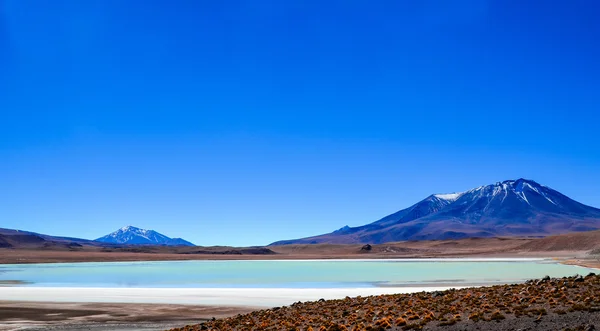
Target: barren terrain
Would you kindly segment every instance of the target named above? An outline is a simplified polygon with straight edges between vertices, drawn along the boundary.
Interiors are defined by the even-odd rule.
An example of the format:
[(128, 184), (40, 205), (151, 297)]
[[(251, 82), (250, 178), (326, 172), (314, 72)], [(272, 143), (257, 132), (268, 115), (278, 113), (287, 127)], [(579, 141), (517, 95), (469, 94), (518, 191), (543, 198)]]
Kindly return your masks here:
[(594, 257), (600, 255), (600, 231), (591, 231), (540, 238), (476, 238), (456, 240), (422, 241), (410, 241), (375, 245), (309, 244), (257, 247), (229, 247), (225, 246), (203, 247), (124, 246), (107, 247), (91, 245), (71, 246), (67, 243), (45, 242), (43, 246), (27, 244), (15, 245), (11, 248), (0, 248), (0, 264), (27, 263), (74, 262), (131, 261), (250, 259), (357, 259), (400, 258), (453, 257), (543, 257), (577, 260), (589, 266), (598, 265), (599, 259)]
[(33, 329), (53, 329), (68, 330), (72, 328), (97, 329), (102, 326), (111, 325), (111, 329), (119, 328), (151, 330), (158, 330), (177, 325), (183, 325), (202, 322), (214, 318), (228, 317), (237, 314), (250, 312), (257, 308), (245, 307), (231, 307), (176, 305), (144, 304), (87, 303), (59, 303), (13, 302), (0, 301), (0, 330)]
[(177, 329), (172, 331), (218, 330), (222, 331), (253, 330), (351, 331), (423, 330), (594, 330), (600, 326), (600, 276), (590, 274), (586, 276), (533, 280), (524, 284), (495, 286), (442, 291), (346, 298), (341, 300), (321, 300), (314, 302), (298, 302), (290, 306), (268, 309)]

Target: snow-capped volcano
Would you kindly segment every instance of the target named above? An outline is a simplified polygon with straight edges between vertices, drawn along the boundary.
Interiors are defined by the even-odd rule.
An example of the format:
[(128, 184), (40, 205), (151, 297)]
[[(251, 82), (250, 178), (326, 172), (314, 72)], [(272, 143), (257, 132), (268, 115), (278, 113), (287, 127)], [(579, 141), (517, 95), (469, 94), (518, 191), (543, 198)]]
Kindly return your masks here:
[(133, 226), (126, 226), (114, 232), (100, 238), (96, 239), (96, 241), (107, 243), (118, 244), (143, 245), (155, 245), (178, 246), (195, 246), (195, 245), (180, 238), (171, 238), (152, 230), (141, 229)]
[(440, 214), (445, 215), (468, 215), (472, 218), (480, 217), (511, 217), (517, 219), (522, 219), (526, 216), (538, 213), (553, 213), (561, 215), (584, 216), (598, 216), (599, 210), (579, 203), (554, 190), (530, 180), (520, 179), (516, 180), (510, 180), (476, 188), (463, 193), (454, 202), (451, 207)]
[(328, 234), (295, 240), (281, 241), (273, 244), (308, 243), (378, 243), (407, 240), (453, 239), (471, 237), (514, 236), (543, 236), (570, 232), (600, 229), (600, 209), (581, 204), (548, 187), (526, 179), (504, 181), (479, 187), (460, 193), (434, 194), (412, 206), (385, 217), (375, 222), (359, 227), (345, 227)]

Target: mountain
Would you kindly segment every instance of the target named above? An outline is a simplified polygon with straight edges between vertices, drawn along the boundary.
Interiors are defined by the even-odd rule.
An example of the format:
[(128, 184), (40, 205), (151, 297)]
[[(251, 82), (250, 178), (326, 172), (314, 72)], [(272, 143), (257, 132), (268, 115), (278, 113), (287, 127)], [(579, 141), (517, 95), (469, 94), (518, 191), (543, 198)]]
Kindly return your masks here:
[(359, 227), (345, 227), (327, 234), (300, 239), (279, 241), (271, 245), (330, 243), (382, 243), (395, 241), (456, 239), (473, 237), (520, 236), (533, 236), (538, 237), (565, 233), (600, 229), (600, 209), (584, 205), (548, 187), (526, 179), (504, 181), (472, 189), (463, 193), (434, 194), (412, 206), (385, 217), (375, 222)]
[(131, 226), (126, 226), (112, 233), (97, 239), (95, 241), (106, 243), (117, 244), (140, 245), (154, 245), (177, 246), (195, 246), (195, 245), (180, 238), (171, 238), (152, 230), (146, 230)]

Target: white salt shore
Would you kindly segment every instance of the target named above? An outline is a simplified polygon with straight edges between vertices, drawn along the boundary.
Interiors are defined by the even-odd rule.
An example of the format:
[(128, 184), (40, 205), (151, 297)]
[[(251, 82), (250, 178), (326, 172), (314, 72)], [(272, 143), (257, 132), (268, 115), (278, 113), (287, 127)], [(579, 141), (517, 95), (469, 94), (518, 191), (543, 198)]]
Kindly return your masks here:
[(445, 290), (451, 287), (384, 287), (362, 288), (320, 288), (302, 289), (280, 288), (88, 288), (66, 287), (0, 287), (0, 301), (70, 302), (83, 303), (140, 303), (173, 304), (268, 307), (288, 305), (298, 301), (313, 301), (321, 299), (341, 299), (347, 296), (364, 296), (400, 293), (411, 293), (425, 291)]

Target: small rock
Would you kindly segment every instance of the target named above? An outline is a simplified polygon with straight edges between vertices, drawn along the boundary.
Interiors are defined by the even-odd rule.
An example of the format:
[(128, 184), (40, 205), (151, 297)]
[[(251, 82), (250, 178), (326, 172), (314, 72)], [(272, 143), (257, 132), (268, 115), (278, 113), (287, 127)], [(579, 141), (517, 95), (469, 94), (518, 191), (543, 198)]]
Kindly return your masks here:
[(432, 294), (432, 296), (433, 298), (438, 297), (444, 296), (445, 295), (444, 292), (440, 291), (434, 291)]

